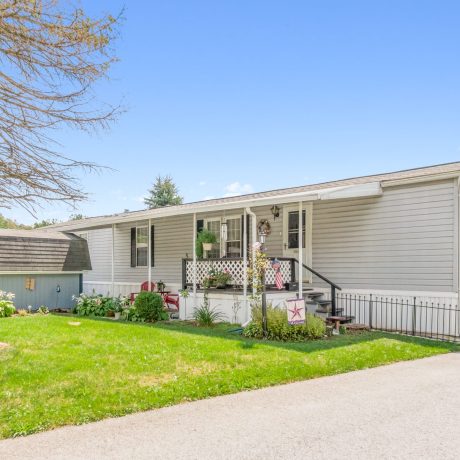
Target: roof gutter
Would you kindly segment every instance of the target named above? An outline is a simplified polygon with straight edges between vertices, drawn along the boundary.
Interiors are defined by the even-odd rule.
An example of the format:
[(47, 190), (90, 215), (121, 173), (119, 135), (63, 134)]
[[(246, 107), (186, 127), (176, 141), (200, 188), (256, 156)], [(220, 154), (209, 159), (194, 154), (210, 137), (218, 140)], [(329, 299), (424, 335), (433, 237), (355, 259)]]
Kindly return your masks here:
[(96, 218), (84, 219), (80, 221), (73, 221), (48, 228), (51, 230), (68, 231), (69, 232), (94, 228), (108, 227), (113, 224), (119, 224), (159, 218), (197, 213), (197, 214), (209, 212), (236, 209), (248, 208), (267, 205), (280, 204), (284, 204), (301, 201), (311, 201), (341, 199), (368, 196), (377, 196), (382, 194), (382, 190), (379, 181), (370, 183), (342, 186), (291, 193), (282, 195), (266, 196), (258, 198), (246, 199), (243, 197), (240, 199), (222, 203), (205, 204), (197, 206), (169, 207), (143, 211), (127, 215), (111, 216)]

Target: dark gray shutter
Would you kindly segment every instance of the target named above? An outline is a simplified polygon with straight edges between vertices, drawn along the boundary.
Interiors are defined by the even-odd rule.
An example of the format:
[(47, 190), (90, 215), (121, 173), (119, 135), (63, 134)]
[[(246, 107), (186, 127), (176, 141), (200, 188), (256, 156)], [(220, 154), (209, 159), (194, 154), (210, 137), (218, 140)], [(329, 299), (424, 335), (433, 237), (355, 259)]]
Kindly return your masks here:
[(204, 220), (202, 219), (200, 219), (196, 221), (196, 229), (197, 233), (201, 232), (203, 230), (204, 226)]
[(136, 267), (136, 227), (132, 227), (134, 228), (131, 228), (131, 267)]
[(150, 243), (151, 259), (151, 267), (154, 267), (155, 264), (154, 259), (154, 252), (155, 248), (154, 239), (154, 225), (152, 225), (151, 228), (151, 239)]

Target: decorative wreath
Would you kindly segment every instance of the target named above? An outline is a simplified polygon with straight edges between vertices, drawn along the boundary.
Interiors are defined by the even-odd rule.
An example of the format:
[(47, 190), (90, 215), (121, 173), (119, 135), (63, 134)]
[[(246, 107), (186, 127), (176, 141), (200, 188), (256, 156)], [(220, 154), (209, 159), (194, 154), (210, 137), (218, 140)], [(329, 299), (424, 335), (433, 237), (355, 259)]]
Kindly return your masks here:
[(264, 219), (263, 219), (259, 222), (258, 226), (258, 230), (259, 234), (263, 234), (267, 236), (271, 234), (271, 226), (268, 220)]

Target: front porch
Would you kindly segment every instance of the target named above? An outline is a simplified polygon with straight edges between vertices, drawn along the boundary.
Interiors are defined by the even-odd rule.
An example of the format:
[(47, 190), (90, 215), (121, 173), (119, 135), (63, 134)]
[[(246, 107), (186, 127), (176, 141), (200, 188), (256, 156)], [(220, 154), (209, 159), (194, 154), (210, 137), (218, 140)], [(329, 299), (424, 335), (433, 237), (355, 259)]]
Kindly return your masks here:
[[(181, 298), (180, 319), (190, 319), (195, 306), (202, 304), (206, 295), (212, 308), (216, 308), (226, 315), (228, 320), (235, 323), (244, 323), (250, 319), (250, 306), (253, 290), (246, 277), (249, 262), (247, 258), (221, 258), (196, 260), (187, 258), (182, 260), (182, 287), (193, 292), (193, 307), (189, 307), (187, 312), (187, 301)], [(276, 271), (269, 266), (265, 274), (265, 290), (267, 302), (275, 306), (284, 306), (287, 300), (295, 298), (305, 298), (307, 312), (325, 317), (329, 314), (337, 314), (336, 303), (336, 290), (341, 288), (305, 264), (300, 264), (296, 258), (276, 257), (279, 262), (283, 285), (281, 289), (277, 289), (275, 281)], [(225, 287), (219, 288), (206, 286), (206, 280), (211, 270), (230, 273), (231, 279)], [(305, 271), (311, 273), (327, 283), (328, 287), (314, 288), (311, 283), (299, 283), (297, 276)]]

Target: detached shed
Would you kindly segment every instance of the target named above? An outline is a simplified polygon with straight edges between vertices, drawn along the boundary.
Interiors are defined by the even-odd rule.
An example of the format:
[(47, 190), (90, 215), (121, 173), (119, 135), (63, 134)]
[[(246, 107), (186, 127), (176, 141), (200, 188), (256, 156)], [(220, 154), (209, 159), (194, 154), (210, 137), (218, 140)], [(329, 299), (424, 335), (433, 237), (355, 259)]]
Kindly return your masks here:
[(91, 269), (91, 265), (88, 247), (86, 240), (70, 233), (56, 232), (41, 230), (0, 230), (0, 290), (9, 291), (15, 294), (14, 305), (18, 308), (26, 308), (30, 305), (34, 308), (44, 305), (50, 309), (63, 308), (71, 308), (74, 304), (72, 297), (82, 292), (83, 280), (83, 272)]

